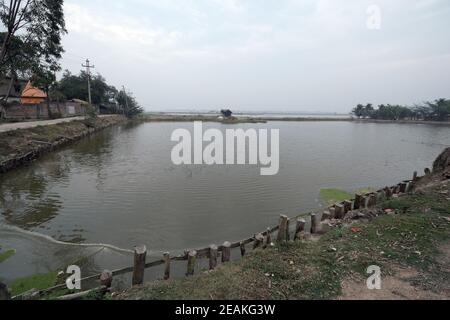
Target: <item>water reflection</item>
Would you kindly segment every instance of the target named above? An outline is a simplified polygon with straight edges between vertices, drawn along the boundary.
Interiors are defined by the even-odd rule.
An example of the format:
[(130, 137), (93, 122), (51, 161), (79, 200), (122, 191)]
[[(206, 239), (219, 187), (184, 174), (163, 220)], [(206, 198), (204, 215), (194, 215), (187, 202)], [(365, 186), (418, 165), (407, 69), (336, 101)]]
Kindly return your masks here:
[(63, 204), (58, 194), (48, 194), (48, 188), (49, 178), (42, 173), (31, 176), (31, 173), (22, 177), (10, 184), (8, 180), (3, 180), (0, 184), (1, 213), (7, 223), (26, 229), (37, 227), (51, 220), (57, 215)]
[[(76, 144), (59, 152), (47, 155), (29, 167), (23, 168), (3, 175), (0, 181), (0, 214), (6, 223), (28, 230), (33, 230), (37, 228), (45, 228), (46, 223), (55, 218), (64, 207), (64, 198), (59, 190), (69, 187), (71, 176), (77, 173), (80, 169), (92, 171), (97, 178), (97, 185), (100, 189), (102, 181), (106, 179), (102, 168), (108, 166), (114, 144), (113, 137), (121, 132), (122, 128), (114, 128), (87, 138)], [(74, 229), (72, 234), (55, 233), (55, 237), (61, 241), (82, 242), (86, 240), (82, 235), (84, 229)]]

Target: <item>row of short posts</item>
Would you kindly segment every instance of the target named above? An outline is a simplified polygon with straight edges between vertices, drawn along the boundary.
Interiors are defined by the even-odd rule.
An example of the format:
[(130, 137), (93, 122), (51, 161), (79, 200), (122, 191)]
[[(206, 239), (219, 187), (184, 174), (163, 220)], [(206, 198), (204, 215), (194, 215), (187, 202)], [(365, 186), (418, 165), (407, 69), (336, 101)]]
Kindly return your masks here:
[[(348, 212), (355, 210), (370, 208), (374, 207), (382, 199), (391, 199), (394, 195), (412, 192), (418, 179), (418, 175), (415, 171), (411, 182), (403, 182), (394, 187), (389, 187), (377, 192), (364, 195), (360, 194), (356, 194), (354, 199), (350, 201), (346, 201), (332, 206), (323, 212), (321, 221), (319, 221), (317, 214), (311, 213), (311, 234), (321, 233), (323, 224), (327, 221), (333, 219), (344, 219)], [(146, 264), (146, 258), (147, 250), (145, 246), (137, 246), (134, 251), (134, 262), (132, 282), (133, 286), (138, 286), (143, 284)], [(231, 254), (232, 244), (226, 241), (220, 248), (213, 244), (207, 249), (209, 261), (209, 269), (214, 270), (217, 266), (220, 253), (221, 253), (221, 263), (227, 263), (231, 261)], [(285, 215), (281, 215), (278, 227), (278, 234), (276, 240), (279, 243), (284, 243), (291, 240), (290, 229), (291, 220)], [(272, 245), (272, 229), (268, 228), (266, 232), (255, 235), (252, 241), (254, 250), (260, 248), (265, 249)], [(185, 252), (184, 260), (187, 260), (187, 270), (186, 275), (190, 276), (194, 275), (198, 254), (195, 250)], [(297, 218), (293, 240), (295, 241), (300, 239), (306, 228), (306, 220), (302, 218)], [(164, 253), (162, 262), (164, 265), (164, 280), (170, 279), (171, 265), (172, 260), (169, 253)], [(246, 243), (242, 242), (239, 245), (242, 258), (246, 253)], [(106, 275), (107, 281), (111, 280)], [(429, 169), (424, 171), (428, 173)]]
[[(290, 228), (290, 224), (291, 220), (285, 215), (281, 215), (279, 224), (278, 229), (277, 242), (281, 243), (285, 243), (291, 240), (296, 241), (301, 239), (303, 233), (305, 233), (306, 225), (306, 220), (302, 218), (297, 218), (296, 222), (293, 240), (291, 239)], [(315, 233), (318, 228), (318, 223), (316, 214), (311, 214), (311, 233)]]
[[(134, 260), (132, 280), (132, 286), (139, 286), (143, 285), (145, 275), (147, 250), (145, 246), (138, 246), (134, 248)], [(207, 255), (209, 259), (209, 269), (212, 270), (217, 269), (219, 257), (222, 265), (231, 261), (231, 256), (232, 244), (229, 242), (225, 242), (220, 248), (215, 245), (211, 245), (208, 249)], [(265, 249), (272, 245), (272, 231), (269, 227), (266, 232), (254, 236), (253, 243), (253, 250), (260, 248)], [(197, 264), (198, 252), (195, 250), (185, 251), (184, 258), (179, 259), (187, 261), (186, 276), (193, 276), (195, 273), (195, 268)], [(171, 276), (171, 265), (172, 259), (169, 252), (163, 254), (163, 259), (160, 263), (164, 265), (164, 280), (169, 280)], [(238, 246), (242, 257), (245, 256), (247, 250), (245, 242), (241, 242)]]

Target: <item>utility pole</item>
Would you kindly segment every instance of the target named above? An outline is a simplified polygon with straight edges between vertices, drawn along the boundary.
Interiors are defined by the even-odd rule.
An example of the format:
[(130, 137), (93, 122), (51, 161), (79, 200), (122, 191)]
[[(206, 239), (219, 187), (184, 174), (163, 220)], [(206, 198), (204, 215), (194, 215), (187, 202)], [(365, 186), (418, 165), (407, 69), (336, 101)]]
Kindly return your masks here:
[(86, 59), (86, 65), (82, 64), (83, 65), (81, 66), (86, 68), (87, 77), (88, 87), (88, 93), (89, 101), (88, 101), (90, 105), (92, 105), (91, 88), (90, 80), (90, 76), (91, 74), (90, 69), (94, 69), (96, 67), (92, 65), (90, 65), (89, 59)]
[(126, 112), (125, 111), (124, 109), (124, 115), (125, 113), (128, 112), (129, 108), (128, 101), (128, 97), (126, 91), (125, 86), (123, 86), (123, 90), (125, 97), (126, 108)]

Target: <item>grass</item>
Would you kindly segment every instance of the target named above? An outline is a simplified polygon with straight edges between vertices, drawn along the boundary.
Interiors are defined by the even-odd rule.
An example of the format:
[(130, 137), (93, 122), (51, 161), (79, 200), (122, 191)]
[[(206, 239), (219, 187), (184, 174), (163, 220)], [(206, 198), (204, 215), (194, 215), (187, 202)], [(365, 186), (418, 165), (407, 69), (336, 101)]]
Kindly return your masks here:
[(34, 289), (40, 290), (45, 289), (51, 287), (55, 285), (57, 280), (57, 272), (50, 272), (52, 273), (45, 274), (35, 275), (28, 277), (15, 280), (11, 285), (12, 296), (16, 296), (31, 290)]
[(321, 199), (326, 202), (330, 204), (334, 204), (340, 202), (351, 199), (352, 195), (349, 193), (345, 191), (337, 189), (322, 189), (320, 192)]
[[(34, 289), (40, 290), (44, 290), (60, 284), (63, 284), (65, 280), (64, 275), (62, 278), (58, 276), (58, 272), (52, 272), (45, 274), (40, 274), (18, 279), (13, 282), (11, 286), (12, 295), (15, 296), (20, 295)], [(51, 300), (61, 296), (76, 293), (76, 291), (72, 290), (65, 289), (62, 289), (52, 292), (43, 298), (47, 300)], [(82, 266), (88, 263), (91, 258), (96, 254), (103, 250), (102, 248), (93, 255), (89, 256), (81, 256), (74, 261), (68, 265), (73, 265)], [(97, 300), (102, 295), (94, 293), (88, 298), (91, 300)], [(67, 267), (64, 267), (63, 270), (67, 270)]]
[(2, 263), (4, 262), (16, 254), (16, 250), (12, 249), (10, 250), (9, 250), (3, 253), (0, 253), (0, 263)]
[(144, 299), (161, 300), (198, 299), (202, 300), (219, 299), (236, 299), (241, 300), (264, 299), (331, 299), (340, 297), (342, 281), (352, 275), (361, 275), (365, 280), (367, 268), (372, 265), (380, 266), (385, 274), (391, 274), (396, 266), (407, 266), (418, 270), (422, 276), (418, 279), (412, 279), (414, 284), (426, 289), (439, 292), (449, 285), (450, 275), (447, 268), (441, 268), (439, 246), (450, 242), (450, 224), (448, 220), (450, 213), (450, 202), (436, 190), (423, 195), (409, 196), (383, 203), (378, 209), (394, 209), (396, 214), (380, 216), (369, 223), (359, 223), (334, 229), (316, 241), (294, 242), (269, 249), (251, 252), (241, 261), (222, 266), (213, 272), (186, 279), (152, 283), (142, 289), (132, 289), (117, 298), (122, 299)]

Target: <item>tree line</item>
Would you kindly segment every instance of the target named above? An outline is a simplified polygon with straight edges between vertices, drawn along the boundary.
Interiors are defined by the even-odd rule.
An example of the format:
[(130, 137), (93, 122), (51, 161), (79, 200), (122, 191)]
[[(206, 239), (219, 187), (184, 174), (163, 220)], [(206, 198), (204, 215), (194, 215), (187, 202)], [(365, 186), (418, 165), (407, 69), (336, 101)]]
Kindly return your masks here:
[[(87, 74), (82, 72), (75, 76), (66, 71), (60, 81), (56, 81), (56, 73), (61, 71), (60, 60), (64, 51), (62, 44), (62, 37), (67, 33), (63, 7), (64, 0), (0, 0), (0, 79), (10, 79), (6, 96), (1, 99), (0, 108), (6, 106), (8, 95), (17, 79), (30, 79), (34, 86), (43, 90), (47, 95), (47, 102), (49, 106), (51, 98), (57, 100), (78, 98), (87, 101)], [(108, 85), (103, 77), (99, 75), (93, 77), (93, 104), (111, 103), (113, 98), (127, 116), (132, 116), (143, 111), (133, 96)]]
[[(142, 113), (144, 110), (138, 103), (132, 93), (123, 90), (119, 90), (115, 87), (107, 83), (105, 78), (101, 74), (90, 75), (91, 91), (91, 98), (94, 105), (107, 107), (110, 113), (124, 114), (129, 117), (132, 117)], [(59, 81), (54, 82), (49, 93), (52, 98), (60, 101), (76, 99), (80, 99), (86, 101), (88, 100), (88, 94), (86, 87), (88, 75), (85, 71), (81, 71), (78, 75), (72, 74), (70, 71), (66, 70)]]
[(450, 121), (450, 99), (439, 99), (432, 102), (426, 102), (422, 105), (417, 105), (412, 107), (399, 105), (386, 105), (382, 104), (375, 108), (372, 104), (360, 105), (353, 109), (352, 114), (361, 119), (392, 120), (413, 120), (436, 121)]

